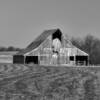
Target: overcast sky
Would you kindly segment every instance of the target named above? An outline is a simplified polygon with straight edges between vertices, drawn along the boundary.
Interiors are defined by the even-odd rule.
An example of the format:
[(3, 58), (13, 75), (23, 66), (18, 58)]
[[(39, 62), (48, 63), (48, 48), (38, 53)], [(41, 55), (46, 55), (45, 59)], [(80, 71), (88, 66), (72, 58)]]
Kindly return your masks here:
[(60, 28), (62, 32), (67, 34), (70, 36), (77, 36), (81, 37), (86, 35), (87, 34), (94, 34), (95, 36), (100, 38), (100, 0), (0, 0), (0, 46), (10, 46), (22, 47), (22, 48), (26, 47), (29, 43), (33, 41), (36, 36), (37, 36), (46, 29), (49, 29)]

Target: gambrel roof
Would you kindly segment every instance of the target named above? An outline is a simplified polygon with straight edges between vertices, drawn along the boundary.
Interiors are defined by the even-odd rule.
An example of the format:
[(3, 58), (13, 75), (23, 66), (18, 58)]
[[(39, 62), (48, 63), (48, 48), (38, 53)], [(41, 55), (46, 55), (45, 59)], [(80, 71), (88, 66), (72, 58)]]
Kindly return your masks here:
[[(60, 29), (53, 29), (51, 30), (46, 30), (41, 34), (30, 44), (23, 50), (18, 52), (16, 55), (24, 55), (29, 52), (35, 49), (41, 45), (41, 43), (42, 43), (51, 35), (57, 32), (59, 33), (60, 32), (61, 33)], [(68, 42), (68, 46), (66, 47), (71, 48), (75, 48), (77, 47), (73, 46), (70, 40), (64, 38), (66, 42), (67, 44)], [(81, 53), (83, 53), (83, 55), (89, 55), (79, 49), (78, 51)]]
[(30, 44), (23, 50), (17, 53), (17, 55), (23, 55), (31, 51), (32, 50), (33, 50), (39, 46), (47, 37), (58, 31), (61, 32), (59, 29), (54, 29), (50, 30), (46, 30), (40, 35)]

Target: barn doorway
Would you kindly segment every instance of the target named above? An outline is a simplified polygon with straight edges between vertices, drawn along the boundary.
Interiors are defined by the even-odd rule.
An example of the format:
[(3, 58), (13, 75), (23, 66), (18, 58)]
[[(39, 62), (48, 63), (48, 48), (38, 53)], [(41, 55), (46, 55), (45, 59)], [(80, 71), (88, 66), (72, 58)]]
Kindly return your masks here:
[(62, 38), (62, 35), (60, 31), (55, 32), (52, 36), (52, 40), (56, 38), (58, 38), (61, 42)]
[(34, 64), (38, 64), (38, 56), (26, 56), (25, 63), (28, 64), (33, 63)]
[(88, 65), (88, 56), (76, 56), (76, 65)]

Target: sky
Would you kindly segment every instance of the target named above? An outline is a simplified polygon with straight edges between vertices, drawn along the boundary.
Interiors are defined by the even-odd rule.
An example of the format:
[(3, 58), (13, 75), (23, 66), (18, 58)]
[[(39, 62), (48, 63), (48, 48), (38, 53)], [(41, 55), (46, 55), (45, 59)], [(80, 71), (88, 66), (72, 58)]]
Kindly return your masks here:
[(9, 46), (13, 46), (17, 47), (24, 48), (28, 45), (40, 34), (45, 30), (50, 29), (54, 29), (58, 28), (62, 30), (61, 31), (69, 36), (79, 37), (83, 37), (88, 34), (92, 34), (97, 37), (100, 38), (100, 0), (0, 0), (0, 46), (4, 46), (8, 47)]

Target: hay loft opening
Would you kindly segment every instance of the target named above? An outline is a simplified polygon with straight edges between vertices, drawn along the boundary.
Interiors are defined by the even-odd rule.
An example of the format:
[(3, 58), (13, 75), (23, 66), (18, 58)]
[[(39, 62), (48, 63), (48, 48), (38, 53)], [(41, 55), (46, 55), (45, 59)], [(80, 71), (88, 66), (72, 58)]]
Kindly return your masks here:
[(62, 35), (60, 31), (59, 30), (53, 34), (52, 35), (52, 40), (53, 40), (57, 38), (61, 41), (62, 41)]

